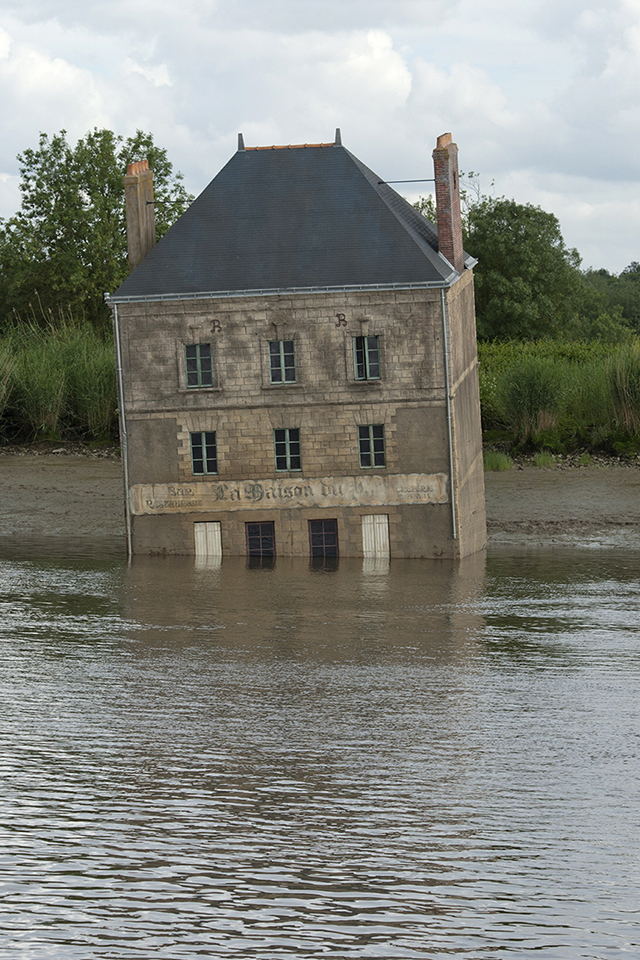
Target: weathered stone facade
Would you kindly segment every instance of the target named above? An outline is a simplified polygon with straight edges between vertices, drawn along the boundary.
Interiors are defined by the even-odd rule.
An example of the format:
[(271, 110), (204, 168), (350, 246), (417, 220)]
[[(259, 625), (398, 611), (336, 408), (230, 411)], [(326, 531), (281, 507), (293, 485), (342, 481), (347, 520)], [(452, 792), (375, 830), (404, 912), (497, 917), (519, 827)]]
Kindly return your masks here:
[[(132, 544), (133, 552), (189, 554), (195, 552), (194, 523), (220, 522), (222, 554), (244, 555), (247, 549), (245, 523), (274, 522), (276, 556), (309, 556), (309, 520), (336, 519), (340, 556), (363, 556), (362, 516), (387, 516), (391, 557), (462, 557), (485, 547), (484, 497), (472, 273), (468, 269), (451, 287), (372, 290), (120, 302), (117, 306), (126, 430)], [(210, 343), (213, 357), (213, 386), (187, 387), (184, 344)], [(296, 383), (273, 384), (270, 379), (269, 341), (295, 341)], [(361, 467), (359, 457), (358, 426), (384, 424), (385, 467)], [(274, 429), (295, 428), (300, 430), (301, 470), (275, 470)], [(381, 369), (379, 379), (356, 380), (354, 362), (354, 337), (378, 337)], [(190, 435), (201, 431), (216, 432), (217, 474), (194, 476)], [(384, 488), (388, 501), (377, 503)], [(448, 340), (448, 371), (445, 354), (445, 335)]]

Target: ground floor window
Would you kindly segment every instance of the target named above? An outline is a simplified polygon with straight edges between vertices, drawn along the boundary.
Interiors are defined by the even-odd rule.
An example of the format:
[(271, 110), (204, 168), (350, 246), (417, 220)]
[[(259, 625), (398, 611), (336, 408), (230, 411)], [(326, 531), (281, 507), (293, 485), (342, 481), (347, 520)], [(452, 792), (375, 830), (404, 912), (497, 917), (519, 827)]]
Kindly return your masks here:
[(309, 528), (310, 550), (311, 557), (338, 557), (338, 544), (337, 519), (309, 520)]
[(388, 515), (366, 515), (362, 516), (362, 528), (363, 556), (366, 558), (388, 558), (390, 554), (389, 531), (389, 524)]
[(198, 432), (190, 434), (191, 446), (192, 471), (194, 475), (213, 474), (217, 474), (217, 459), (216, 436), (216, 432)]
[(245, 523), (246, 534), (247, 554), (248, 557), (272, 558), (275, 557), (275, 534), (273, 522), (262, 522), (258, 523)]

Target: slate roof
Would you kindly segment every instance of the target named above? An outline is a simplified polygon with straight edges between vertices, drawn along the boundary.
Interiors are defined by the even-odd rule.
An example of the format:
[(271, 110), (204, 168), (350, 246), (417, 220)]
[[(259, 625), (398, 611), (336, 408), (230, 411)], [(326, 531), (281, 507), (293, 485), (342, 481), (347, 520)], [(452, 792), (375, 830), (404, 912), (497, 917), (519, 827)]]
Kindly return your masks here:
[(297, 290), (420, 285), (447, 285), (458, 277), (449, 263), (437, 251), (437, 228), (339, 143), (289, 148), (247, 148), (237, 152), (110, 299), (118, 301)]

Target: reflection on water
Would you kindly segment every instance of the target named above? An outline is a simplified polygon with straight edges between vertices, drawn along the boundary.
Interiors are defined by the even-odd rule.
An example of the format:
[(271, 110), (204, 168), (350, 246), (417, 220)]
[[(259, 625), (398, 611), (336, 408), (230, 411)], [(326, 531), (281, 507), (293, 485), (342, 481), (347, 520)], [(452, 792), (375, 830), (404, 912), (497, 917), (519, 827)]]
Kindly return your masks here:
[(311, 563), (295, 559), (253, 569), (240, 560), (194, 564), (193, 560), (137, 558), (128, 566), (118, 554), (78, 544), (52, 550), (6, 544), (0, 562), (2, 776), (0, 954), (12, 958), (289, 957), (496, 957), (601, 958), (638, 953), (637, 890), (640, 870), (638, 820), (640, 558), (637, 554), (545, 551), (475, 558), (458, 565), (437, 561)]

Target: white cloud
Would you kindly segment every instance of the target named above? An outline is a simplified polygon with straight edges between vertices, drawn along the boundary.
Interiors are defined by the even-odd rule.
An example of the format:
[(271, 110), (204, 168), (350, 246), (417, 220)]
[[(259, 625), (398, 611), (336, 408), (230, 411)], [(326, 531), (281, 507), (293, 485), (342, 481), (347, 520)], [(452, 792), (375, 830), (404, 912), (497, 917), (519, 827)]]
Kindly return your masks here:
[(54, 131), (66, 126), (73, 135), (79, 135), (94, 124), (101, 125), (109, 121), (102, 107), (102, 101), (90, 70), (59, 57), (51, 56), (27, 44), (13, 40), (7, 47), (8, 53), (0, 62), (0, 100), (12, 106), (5, 116), (3, 145), (0, 149), (0, 163), (6, 168), (17, 151), (36, 141), (39, 130)]
[(414, 108), (424, 111), (429, 118), (433, 117), (436, 124), (448, 119), (451, 124), (463, 124), (465, 128), (486, 129), (487, 125), (502, 129), (512, 126), (516, 117), (509, 107), (506, 95), (484, 70), (465, 63), (453, 63), (447, 72), (418, 57), (412, 66), (413, 76), (413, 86), (412, 99)]
[(6, 30), (0, 28), (0, 59), (6, 59), (8, 58), (11, 45), (11, 38), (9, 34)]
[(169, 75), (169, 71), (167, 65), (163, 63), (155, 66), (149, 64), (143, 65), (130, 58), (126, 58), (124, 62), (124, 67), (126, 72), (139, 74), (156, 87), (172, 85)]
[(398, 25), (430, 27), (456, 14), (461, 0), (338, 0), (183, 0), (179, 5), (170, 0), (139, 0), (134, 6), (124, 0), (95, 0), (90, 5), (75, 0), (3, 0), (3, 8), (30, 23), (54, 19), (70, 28), (76, 28), (79, 24), (95, 26), (104, 31), (119, 30), (124, 23), (137, 24), (139, 29), (148, 32), (163, 32), (169, 24), (175, 29), (182, 22), (190, 27), (197, 23), (202, 30), (240, 31), (248, 29), (283, 35), (294, 35), (319, 30), (330, 33), (348, 30), (386, 29)]
[(543, 178), (536, 171), (524, 170), (505, 177), (499, 192), (515, 197), (520, 202), (529, 202), (539, 205), (557, 216), (563, 228), (563, 235), (568, 246), (577, 248), (581, 254), (584, 267), (603, 267), (618, 273), (633, 260), (639, 259), (638, 238), (640, 231), (640, 196), (635, 182), (608, 184), (575, 175), (556, 174)]
[[(430, 155), (437, 135), (450, 129), (459, 144), (462, 168), (480, 170), (484, 184), (496, 179), (498, 192), (518, 191), (518, 199), (552, 204), (574, 245), (596, 247), (598, 234), (603, 238), (599, 261), (611, 268), (614, 247), (620, 268), (640, 254), (634, 247), (638, 223), (634, 205), (626, 202), (638, 177), (636, 157), (640, 149), (640, 0), (435, 0), (196, 0), (142, 0), (134, 6), (121, 0), (4, 0), (0, 21), (0, 97), (12, 108), (5, 113), (0, 168), (16, 177), (15, 153), (36, 142), (39, 130), (52, 133), (64, 127), (74, 139), (94, 126), (108, 126), (127, 136), (137, 128), (151, 130), (197, 193), (235, 151), (238, 130), (250, 144), (329, 141), (339, 125), (346, 145), (386, 179), (432, 176)], [(11, 214), (9, 194), (1, 189), (0, 214)], [(597, 185), (608, 200), (599, 202)], [(615, 216), (624, 222), (612, 230)]]

